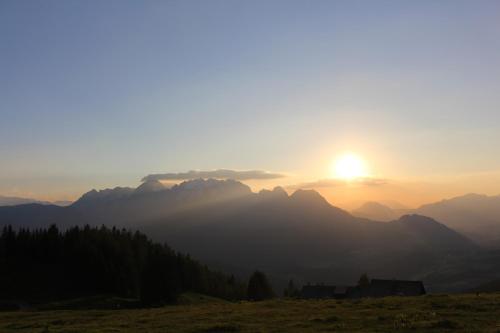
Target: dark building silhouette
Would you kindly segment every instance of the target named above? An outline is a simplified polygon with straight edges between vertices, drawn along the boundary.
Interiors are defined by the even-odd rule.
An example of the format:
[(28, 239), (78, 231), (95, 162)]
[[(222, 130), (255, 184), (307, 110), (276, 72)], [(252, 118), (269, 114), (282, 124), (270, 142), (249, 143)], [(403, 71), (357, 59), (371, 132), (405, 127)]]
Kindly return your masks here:
[(343, 286), (321, 285), (309, 285), (303, 286), (301, 293), (301, 297), (305, 299), (321, 299), (332, 298), (337, 299), (371, 297), (404, 296), (418, 296), (426, 294), (426, 291), (422, 282), (422, 281), (387, 280), (380, 279), (372, 279), (369, 285), (363, 287), (357, 286)]
[(345, 286), (340, 286), (318, 285), (308, 285), (303, 287), (301, 293), (301, 297), (307, 299), (322, 299), (331, 298), (340, 299), (347, 298), (352, 292), (355, 287)]
[(303, 287), (301, 291), (301, 297), (307, 299), (315, 299), (330, 298), (334, 298), (335, 292), (335, 286), (319, 285), (308, 285)]
[(415, 281), (393, 280), (372, 279), (369, 288), (369, 296), (372, 297), (400, 296), (418, 296), (426, 294), (426, 291), (422, 282), (423, 281)]

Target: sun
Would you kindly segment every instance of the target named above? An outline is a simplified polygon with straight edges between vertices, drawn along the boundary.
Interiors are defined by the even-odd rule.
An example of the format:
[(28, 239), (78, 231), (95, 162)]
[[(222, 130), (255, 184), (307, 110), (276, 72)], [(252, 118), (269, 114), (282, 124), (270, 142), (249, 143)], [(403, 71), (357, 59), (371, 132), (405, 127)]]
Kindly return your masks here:
[(358, 178), (362, 178), (367, 176), (367, 168), (365, 163), (362, 158), (361, 158), (355, 154), (350, 153), (341, 156), (333, 162), (332, 172), (334, 177), (346, 180), (352, 180)]

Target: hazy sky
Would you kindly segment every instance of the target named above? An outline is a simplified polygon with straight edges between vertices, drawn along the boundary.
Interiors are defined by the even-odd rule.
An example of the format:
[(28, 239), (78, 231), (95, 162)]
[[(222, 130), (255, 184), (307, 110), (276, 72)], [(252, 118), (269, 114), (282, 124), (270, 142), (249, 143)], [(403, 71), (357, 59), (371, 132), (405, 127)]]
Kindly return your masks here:
[(439, 184), (455, 183), (454, 192), (500, 193), (500, 1), (176, 1), (43, 1), (1, 0), (0, 9), (0, 194), (27, 195), (51, 199), (72, 198), (91, 188), (137, 184), (147, 174), (219, 169), (264, 170), (288, 174), (279, 183), (290, 184), (328, 178), (332, 159), (345, 152), (355, 152), (367, 162), (374, 177), (388, 179), (390, 184), (432, 184), (417, 193), (426, 198), (447, 194)]

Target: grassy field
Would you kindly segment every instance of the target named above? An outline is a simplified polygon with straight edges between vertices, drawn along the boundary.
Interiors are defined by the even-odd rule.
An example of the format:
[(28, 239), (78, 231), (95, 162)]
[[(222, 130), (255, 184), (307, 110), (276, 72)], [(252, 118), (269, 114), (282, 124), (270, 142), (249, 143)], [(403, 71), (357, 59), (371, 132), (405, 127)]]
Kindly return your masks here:
[(144, 332), (307, 332), (478, 332), (500, 332), (500, 294), (484, 294), (479, 296), (473, 295), (430, 295), (411, 298), (393, 297), (381, 299), (346, 300), (283, 300), (279, 299), (263, 302), (249, 302), (231, 303), (203, 297), (198, 303), (193, 295), (184, 298), (184, 305), (169, 306), (151, 309), (117, 310), (58, 310), (7, 312), (0, 313), (0, 333), (17, 332)]

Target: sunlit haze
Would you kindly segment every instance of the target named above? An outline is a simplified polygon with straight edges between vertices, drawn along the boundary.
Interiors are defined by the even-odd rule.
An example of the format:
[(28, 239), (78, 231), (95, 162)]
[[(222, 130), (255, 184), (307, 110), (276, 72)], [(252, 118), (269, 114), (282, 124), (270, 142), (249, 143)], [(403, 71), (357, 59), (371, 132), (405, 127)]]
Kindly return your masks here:
[(334, 163), (333, 176), (346, 180), (352, 180), (358, 178), (368, 177), (367, 168), (364, 161), (358, 156), (354, 154), (350, 153), (338, 158)]
[[(349, 208), (368, 200), (395, 201), (410, 207), (471, 192), (500, 195), (500, 93), (500, 1), (417, 1), (244, 1), (5, 1), (0, 2), (0, 156), (0, 195), (52, 200), (74, 200), (89, 190), (124, 186), (137, 187), (146, 175), (169, 173), (182, 174), (191, 170), (208, 171), (223, 169), (238, 171), (257, 170), (279, 175), (240, 178), (255, 191), (280, 185), (290, 192), (302, 187), (315, 188), (332, 203)], [(164, 182), (177, 183), (189, 178), (183, 176), (171, 177)]]

